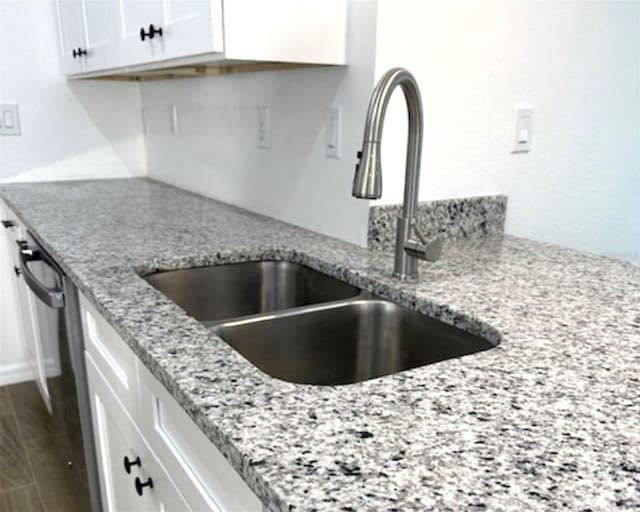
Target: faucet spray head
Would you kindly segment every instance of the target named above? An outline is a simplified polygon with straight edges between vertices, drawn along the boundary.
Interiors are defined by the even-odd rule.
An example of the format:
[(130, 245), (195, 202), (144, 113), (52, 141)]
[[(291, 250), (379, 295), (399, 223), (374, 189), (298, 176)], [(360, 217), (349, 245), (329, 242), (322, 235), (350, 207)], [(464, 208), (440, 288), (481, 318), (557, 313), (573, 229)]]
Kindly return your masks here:
[(381, 197), (382, 193), (382, 177), (380, 161), (380, 154), (379, 143), (374, 141), (365, 141), (363, 145), (362, 150), (358, 152), (358, 159), (353, 184), (352, 195), (357, 198), (368, 199), (377, 199)]

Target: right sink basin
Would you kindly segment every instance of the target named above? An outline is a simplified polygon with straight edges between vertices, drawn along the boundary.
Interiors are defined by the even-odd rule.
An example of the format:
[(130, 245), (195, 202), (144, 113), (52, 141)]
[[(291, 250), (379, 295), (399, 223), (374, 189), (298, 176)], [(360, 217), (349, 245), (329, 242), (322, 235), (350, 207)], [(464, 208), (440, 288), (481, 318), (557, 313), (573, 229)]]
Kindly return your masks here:
[(213, 331), (256, 366), (269, 375), (290, 382), (320, 385), (335, 385), (353, 383), (493, 348), (493, 344), (484, 339), (434, 319), (384, 300), (363, 298), (306, 307), (295, 310), (225, 322), (214, 327)]

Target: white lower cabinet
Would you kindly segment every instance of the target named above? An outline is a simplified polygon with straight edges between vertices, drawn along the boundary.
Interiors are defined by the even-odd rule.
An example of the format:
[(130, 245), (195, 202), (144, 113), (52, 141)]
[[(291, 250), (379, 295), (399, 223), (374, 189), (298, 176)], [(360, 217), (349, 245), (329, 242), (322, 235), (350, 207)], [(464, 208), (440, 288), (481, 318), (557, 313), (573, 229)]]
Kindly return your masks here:
[[(10, 265), (13, 271), (10, 277), (12, 284), (5, 293), (11, 294), (10, 298), (16, 305), (18, 317), (18, 332), (25, 350), (33, 377), (49, 411), (51, 411), (51, 400), (47, 383), (48, 362), (50, 371), (57, 370), (50, 355), (45, 353), (43, 347), (47, 346), (52, 347), (51, 343), (43, 344), (37, 313), (36, 299), (25, 282), (21, 274), (21, 261), (17, 242), (24, 240), (27, 230), (20, 222), (17, 217), (4, 203), (0, 201), (0, 218), (3, 222), (4, 230), (2, 248), (6, 247), (3, 260)], [(6, 313), (0, 310), (0, 318)]]
[[(80, 302), (85, 337), (87, 368), (104, 512), (149, 511), (165, 511), (262, 512), (264, 506), (222, 454), (208, 439), (158, 380), (154, 377), (86, 298), (81, 295)], [(149, 482), (153, 484), (140, 487)]]
[(190, 508), (162, 466), (146, 444), (143, 438), (90, 356), (86, 354), (87, 370), (92, 406), (93, 423), (102, 494), (104, 512), (182, 511), (190, 510)]
[(168, 470), (193, 510), (205, 510), (243, 512), (261, 512), (263, 508), (261, 502), (215, 446), (206, 437), (155, 377), (139, 362), (138, 367), (141, 415), (141, 425), (148, 443)]

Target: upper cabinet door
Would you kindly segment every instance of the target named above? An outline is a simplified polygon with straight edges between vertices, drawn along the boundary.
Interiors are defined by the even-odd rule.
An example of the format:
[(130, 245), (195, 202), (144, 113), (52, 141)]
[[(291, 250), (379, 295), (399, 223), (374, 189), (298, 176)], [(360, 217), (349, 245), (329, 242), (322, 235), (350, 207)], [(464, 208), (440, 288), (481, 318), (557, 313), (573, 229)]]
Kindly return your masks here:
[[(120, 31), (120, 44), (122, 55), (128, 65), (151, 61), (161, 57), (161, 48), (152, 43), (162, 37), (155, 33), (153, 39), (149, 36), (151, 24), (155, 30), (164, 27), (164, 0), (120, 0)], [(141, 29), (145, 32), (144, 41), (141, 35)]]
[(118, 4), (112, 0), (83, 0), (87, 53), (84, 58), (86, 71), (110, 68), (125, 64), (118, 50), (119, 38), (119, 29), (120, 23), (118, 18), (119, 12), (117, 8)]
[(222, 13), (222, 0), (120, 0), (121, 16), (121, 42), (122, 52), (126, 57), (126, 66), (212, 52), (223, 52)]
[(86, 44), (84, 18), (82, 0), (58, 0), (57, 5), (59, 22), (60, 38), (61, 62), (63, 73), (67, 75), (75, 74), (84, 71), (84, 56), (78, 55), (77, 51), (86, 49)]
[(154, 39), (151, 43), (161, 48), (161, 59), (169, 59), (206, 53), (223, 51), (222, 10), (222, 0), (165, 0), (164, 5), (164, 17), (163, 34), (161, 38)]

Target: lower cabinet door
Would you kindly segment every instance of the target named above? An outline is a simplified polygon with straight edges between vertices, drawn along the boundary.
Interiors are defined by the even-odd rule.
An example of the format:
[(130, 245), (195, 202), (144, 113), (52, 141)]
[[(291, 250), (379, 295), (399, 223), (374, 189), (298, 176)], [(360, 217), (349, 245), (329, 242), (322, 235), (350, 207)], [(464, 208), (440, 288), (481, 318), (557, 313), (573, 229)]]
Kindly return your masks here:
[(186, 511), (190, 509), (162, 466), (148, 447), (138, 430), (96, 366), (89, 354), (85, 353), (92, 408), (93, 422), (99, 468), (103, 506), (104, 512)]
[[(47, 383), (47, 370), (43, 340), (40, 330), (36, 301), (38, 300), (29, 288), (22, 275), (17, 273), (14, 286), (17, 306), (25, 350), (31, 367), (34, 379), (49, 412), (52, 413), (51, 399)], [(11, 253), (14, 269), (20, 269), (20, 258), (16, 241), (25, 239), (26, 230), (21, 227), (14, 231), (17, 235), (11, 246)]]
[(222, 454), (190, 418), (187, 414), (145, 366), (138, 360), (138, 370), (140, 401), (140, 429), (144, 434), (145, 440), (166, 469), (191, 508), (198, 511), (229, 512), (260, 512), (264, 510), (261, 502)]

